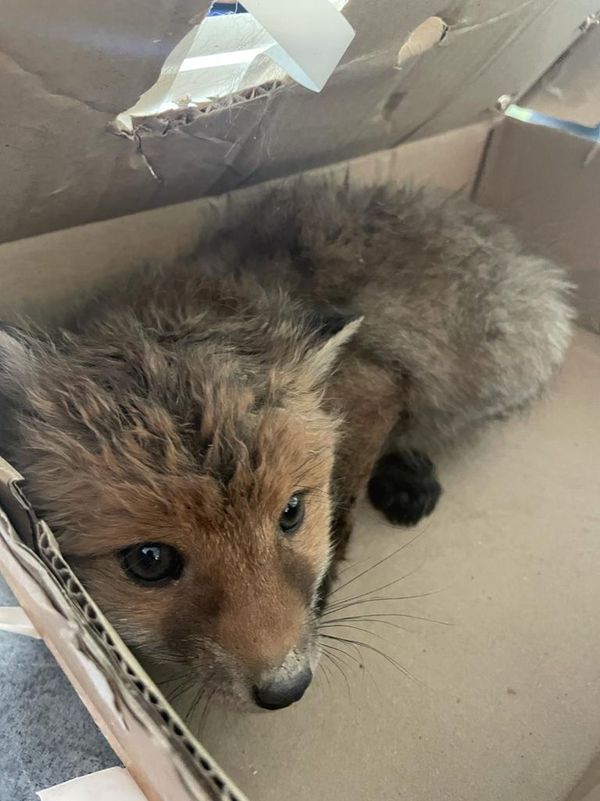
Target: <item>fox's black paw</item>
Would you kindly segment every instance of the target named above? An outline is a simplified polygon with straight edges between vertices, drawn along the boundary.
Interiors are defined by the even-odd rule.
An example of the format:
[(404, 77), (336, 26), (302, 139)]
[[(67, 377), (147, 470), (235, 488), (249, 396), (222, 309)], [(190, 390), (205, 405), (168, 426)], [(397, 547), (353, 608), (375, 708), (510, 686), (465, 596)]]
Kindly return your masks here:
[(373, 506), (384, 514), (391, 523), (406, 526), (413, 526), (433, 511), (440, 497), (442, 489), (437, 479), (434, 465), (428, 457), (417, 451), (408, 450), (385, 455), (378, 460), (368, 484), (368, 495)]

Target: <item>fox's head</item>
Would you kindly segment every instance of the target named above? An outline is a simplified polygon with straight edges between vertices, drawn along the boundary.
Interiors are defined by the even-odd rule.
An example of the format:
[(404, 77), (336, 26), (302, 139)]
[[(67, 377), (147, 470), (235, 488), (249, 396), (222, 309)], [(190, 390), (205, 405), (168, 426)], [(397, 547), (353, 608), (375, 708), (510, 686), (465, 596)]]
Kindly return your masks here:
[(278, 311), (270, 319), (241, 321), (234, 332), (231, 321), (216, 322), (181, 309), (168, 315), (154, 309), (151, 324), (131, 311), (109, 314), (80, 332), (41, 337), (6, 327), (0, 331), (0, 390), (6, 454), (24, 474), (32, 502), (56, 533), (66, 558), (125, 641), (154, 659), (193, 668), (201, 683), (243, 706), (281, 708), (301, 698), (320, 657), (317, 630), (319, 591), (330, 564), (331, 485), (338, 426), (336, 416), (323, 408), (322, 392), (342, 347), (355, 332), (359, 321), (315, 326), (314, 315), (295, 313), (295, 322)]

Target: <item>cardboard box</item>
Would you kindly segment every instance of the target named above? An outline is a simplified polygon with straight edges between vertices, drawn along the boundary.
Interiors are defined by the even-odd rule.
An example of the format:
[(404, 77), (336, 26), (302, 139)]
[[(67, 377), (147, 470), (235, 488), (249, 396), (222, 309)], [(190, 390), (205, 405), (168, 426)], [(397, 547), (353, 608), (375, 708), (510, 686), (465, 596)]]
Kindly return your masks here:
[[(600, 29), (594, 27), (575, 49), (557, 63), (528, 96), (523, 99), (522, 106), (538, 113), (536, 135), (532, 140), (529, 123), (509, 118), (490, 144), (476, 197), (482, 203), (501, 211), (523, 240), (537, 252), (571, 266), (573, 279), (577, 286), (577, 300), (580, 310), (580, 324), (600, 334), (600, 271), (597, 266), (600, 249), (600, 232), (589, 212), (597, 206), (597, 188), (600, 177), (600, 90), (597, 77), (600, 71)], [(565, 121), (570, 124), (557, 126), (556, 121)]]
[[(414, 636), (386, 638), (393, 654), (422, 681), (413, 684), (373, 657), (341, 667), (354, 670), (348, 689), (341, 675), (328, 687), (322, 675), (303, 703), (275, 715), (246, 717), (218, 709), (187, 727), (122, 642), (65, 563), (52, 533), (33, 513), (20, 489), (20, 477), (5, 461), (0, 464), (0, 567), (16, 596), (113, 747), (149, 801), (312, 799), (335, 795), (354, 800), (584, 801), (596, 784), (595, 756), (600, 738), (597, 667), (600, 648), (594, 635), (600, 594), (597, 531), (600, 347), (596, 334), (581, 331), (554, 394), (527, 419), (507, 424), (471, 451), (453, 456), (442, 469), (447, 498), (418, 540), (355, 586), (356, 592), (391, 581), (424, 563), (406, 585), (406, 595), (433, 594), (408, 600), (401, 610)], [(25, 156), (0, 167), (12, 191), (5, 200), (5, 239), (32, 236), (0, 245), (0, 317), (10, 319), (23, 312), (42, 320), (58, 318), (101, 280), (134, 267), (141, 260), (167, 262), (195, 247), (200, 232), (208, 234), (224, 211), (222, 197), (145, 210), (183, 198), (205, 194), (374, 150), (350, 163), (351, 179), (429, 182), (472, 193), (516, 222), (532, 242), (591, 278), (580, 300), (584, 323), (600, 305), (589, 212), (600, 203), (589, 141), (557, 129), (485, 112), (500, 95), (521, 95), (576, 38), (593, 4), (572, 0), (530, 3), (468, 3), (448, 21), (448, 42), (411, 58), (408, 75), (391, 75), (389, 58), (434, 8), (422, 3), (379, 3), (376, 35), (370, 22), (376, 3), (349, 4), (348, 15), (360, 36), (323, 94), (314, 96), (291, 85), (259, 111), (270, 150), (244, 139), (239, 163), (216, 178), (198, 153), (224, 164), (208, 146), (175, 132), (155, 147), (168, 178), (158, 189), (146, 166), (134, 159), (131, 140), (106, 137), (105, 121), (133, 104), (161, 63), (158, 57), (135, 63), (114, 91), (126, 55), (101, 65), (112, 80), (101, 80), (98, 64), (77, 41), (77, 13), (58, 4), (52, 29), (63, 31), (74, 51), (32, 47), (32, 28), (22, 28), (26, 5), (9, 6), (11, 24), (3, 31), (15, 102), (31, 91), (38, 107), (8, 117)], [(135, 2), (124, 8), (108, 3), (85, 28), (112, 45), (133, 32), (146, 43), (170, 30), (170, 43), (181, 37), (193, 9), (160, 10), (148, 16)], [(350, 576), (408, 543), (413, 534), (389, 529), (365, 506), (351, 553)], [(20, 138), (34, 119), (47, 114), (44, 142)], [(228, 136), (238, 137), (256, 112), (230, 115)], [(235, 203), (251, 203), (263, 184), (236, 193)], [(309, 115), (313, 125), (292, 143), (297, 120)], [(400, 99), (387, 120), (380, 104), (397, 92)], [(338, 164), (333, 173), (343, 176), (348, 165)], [(177, 701), (181, 713), (190, 699)]]
[[(521, 96), (579, 36), (581, 22), (597, 11), (597, 0), (467, 0), (441, 8), (434, 0), (349, 0), (343, 12), (357, 33), (341, 63), (320, 95), (287, 81), (249, 102), (229, 104), (193, 121), (148, 119), (132, 137), (116, 135), (113, 122), (154, 83), (166, 58), (210, 4), (208, 0), (164, 0), (158, 6), (145, 0), (54, 1), (51, 14), (41, 10), (36, 0), (3, 0), (0, 30), (0, 105), (3, 119), (0, 176), (10, 191), (4, 199), (0, 219), (0, 243), (222, 192), (298, 171), (344, 160), (477, 122), (491, 110), (501, 95)], [(400, 51), (424, 20), (438, 14), (448, 28), (438, 43), (429, 38), (427, 50), (398, 64)]]

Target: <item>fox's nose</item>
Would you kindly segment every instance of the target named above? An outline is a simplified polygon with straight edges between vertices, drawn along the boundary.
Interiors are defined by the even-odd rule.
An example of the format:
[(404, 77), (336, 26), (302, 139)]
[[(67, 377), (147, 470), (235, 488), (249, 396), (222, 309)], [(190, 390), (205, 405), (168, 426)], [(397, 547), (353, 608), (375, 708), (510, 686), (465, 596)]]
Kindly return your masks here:
[(253, 686), (254, 696), (257, 705), (264, 709), (273, 710), (284, 708), (299, 700), (304, 694), (312, 679), (312, 670), (306, 665), (294, 674), (277, 677), (266, 682)]

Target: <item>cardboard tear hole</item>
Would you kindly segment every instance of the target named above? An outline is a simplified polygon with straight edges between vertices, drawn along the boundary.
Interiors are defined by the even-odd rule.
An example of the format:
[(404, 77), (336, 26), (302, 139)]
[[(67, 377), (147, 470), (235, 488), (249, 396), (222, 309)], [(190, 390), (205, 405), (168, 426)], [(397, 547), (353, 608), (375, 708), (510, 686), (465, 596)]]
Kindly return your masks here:
[(131, 134), (136, 122), (177, 109), (184, 109), (222, 98), (235, 99), (236, 95), (279, 81), (288, 76), (311, 91), (320, 92), (334, 71), (355, 35), (355, 31), (340, 11), (348, 0), (251, 0), (244, 4), (249, 14), (209, 16), (193, 27), (166, 58), (158, 79), (130, 108), (118, 115), (111, 130), (118, 133)]
[(146, 797), (139, 788), (126, 769), (115, 767), (95, 773), (86, 775), (36, 793), (41, 801), (88, 801), (92, 798), (96, 801), (147, 801)]
[(442, 42), (448, 32), (449, 26), (443, 19), (438, 16), (432, 16), (427, 19), (416, 28), (408, 37), (398, 52), (396, 67), (400, 68), (408, 62), (413, 60)]

